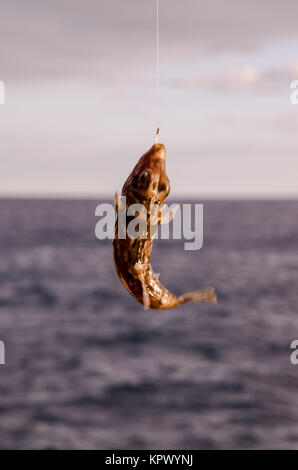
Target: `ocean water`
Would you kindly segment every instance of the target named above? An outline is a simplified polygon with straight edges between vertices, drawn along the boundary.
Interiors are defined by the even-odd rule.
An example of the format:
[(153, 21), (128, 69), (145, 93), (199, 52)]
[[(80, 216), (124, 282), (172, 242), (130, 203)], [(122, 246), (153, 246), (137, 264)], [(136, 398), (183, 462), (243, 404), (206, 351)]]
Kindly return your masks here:
[(0, 447), (4, 449), (260, 449), (298, 449), (298, 367), (290, 363), (290, 342), (298, 337), (298, 202), (204, 202), (204, 247), (198, 251), (184, 251), (181, 241), (156, 241), (153, 251), (153, 267), (166, 287), (178, 294), (204, 286), (214, 286), (218, 294), (218, 305), (191, 304), (167, 311), (145, 311), (124, 289), (114, 271), (111, 242), (95, 239), (95, 208), (100, 201), (2, 200), (0, 202), (0, 339), (6, 343), (6, 364), (0, 366)]

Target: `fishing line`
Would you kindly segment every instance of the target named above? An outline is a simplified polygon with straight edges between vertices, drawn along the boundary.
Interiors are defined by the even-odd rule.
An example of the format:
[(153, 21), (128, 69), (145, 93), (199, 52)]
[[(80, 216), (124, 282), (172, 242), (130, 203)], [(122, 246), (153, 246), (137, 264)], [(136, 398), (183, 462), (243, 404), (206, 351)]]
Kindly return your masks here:
[(157, 143), (159, 134), (160, 114), (160, 61), (159, 40), (159, 0), (156, 0), (156, 114), (157, 130), (155, 136), (155, 143)]

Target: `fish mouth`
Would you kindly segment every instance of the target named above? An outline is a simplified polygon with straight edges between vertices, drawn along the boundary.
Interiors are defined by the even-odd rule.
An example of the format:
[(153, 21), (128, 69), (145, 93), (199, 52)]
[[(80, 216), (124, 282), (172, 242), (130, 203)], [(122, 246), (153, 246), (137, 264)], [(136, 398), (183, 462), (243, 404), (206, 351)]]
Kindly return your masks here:
[(160, 161), (160, 163), (164, 162), (166, 158), (166, 153), (165, 146), (162, 144), (153, 144), (149, 152), (151, 160)]
[(166, 154), (164, 145), (161, 143), (156, 143), (151, 147), (152, 157), (164, 160), (166, 159)]

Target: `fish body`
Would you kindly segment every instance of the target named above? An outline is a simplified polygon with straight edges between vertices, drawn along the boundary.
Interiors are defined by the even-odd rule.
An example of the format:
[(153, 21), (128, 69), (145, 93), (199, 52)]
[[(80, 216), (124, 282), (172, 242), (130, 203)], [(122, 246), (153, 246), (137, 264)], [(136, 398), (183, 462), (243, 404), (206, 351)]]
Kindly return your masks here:
[[(140, 159), (128, 177), (122, 189), (121, 195), (126, 197), (126, 212), (132, 204), (141, 204), (145, 207), (144, 216), (146, 220), (146, 231), (145, 236), (132, 238), (127, 235), (127, 227), (132, 217), (127, 217), (125, 238), (119, 237), (119, 217), (117, 217), (115, 227), (115, 236), (113, 242), (115, 268), (120, 279), (125, 287), (136, 300), (143, 304), (145, 308), (160, 309), (170, 309), (188, 301), (216, 302), (216, 297), (213, 288), (204, 289), (182, 295), (178, 297), (168, 291), (158, 280), (158, 275), (153, 272), (150, 259), (153, 245), (152, 227), (156, 229), (162, 220), (162, 211), (159, 211), (170, 191), (170, 183), (165, 171), (166, 154), (164, 145), (156, 142)], [(117, 212), (122, 201), (116, 194), (115, 201), (115, 208)], [(154, 205), (156, 211), (151, 210)]]

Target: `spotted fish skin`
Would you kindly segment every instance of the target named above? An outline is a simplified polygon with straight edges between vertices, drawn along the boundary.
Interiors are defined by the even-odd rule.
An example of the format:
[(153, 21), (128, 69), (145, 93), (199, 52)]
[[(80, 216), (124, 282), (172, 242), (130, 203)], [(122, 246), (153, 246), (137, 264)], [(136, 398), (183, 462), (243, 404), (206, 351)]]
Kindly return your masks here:
[[(158, 275), (153, 272), (150, 261), (153, 244), (153, 239), (149, 226), (161, 224), (162, 216), (158, 210), (155, 214), (155, 220), (151, 221), (153, 216), (150, 210), (154, 203), (158, 207), (164, 203), (170, 191), (170, 184), (165, 170), (166, 154), (164, 144), (159, 143), (153, 145), (140, 159), (128, 177), (122, 189), (121, 196), (126, 196), (126, 211), (131, 204), (140, 203), (146, 208), (146, 222), (147, 232), (144, 238), (131, 239), (128, 235), (123, 239), (119, 238), (119, 220), (117, 216), (115, 227), (115, 234), (113, 242), (114, 260), (116, 271), (121, 281), (130, 294), (146, 308), (157, 309), (157, 310), (173, 308), (185, 302), (196, 301), (216, 303), (216, 298), (213, 287), (185, 294), (178, 297), (168, 291), (158, 280)], [(115, 196), (115, 208), (117, 213), (122, 200)], [(126, 230), (130, 219), (128, 215), (126, 225)]]

